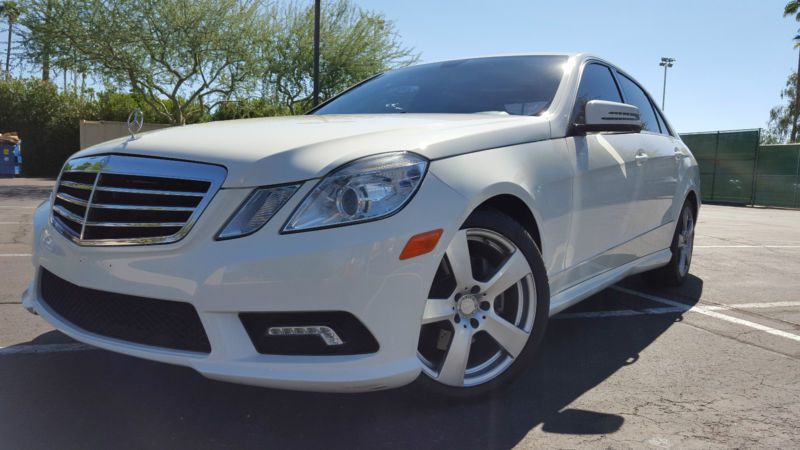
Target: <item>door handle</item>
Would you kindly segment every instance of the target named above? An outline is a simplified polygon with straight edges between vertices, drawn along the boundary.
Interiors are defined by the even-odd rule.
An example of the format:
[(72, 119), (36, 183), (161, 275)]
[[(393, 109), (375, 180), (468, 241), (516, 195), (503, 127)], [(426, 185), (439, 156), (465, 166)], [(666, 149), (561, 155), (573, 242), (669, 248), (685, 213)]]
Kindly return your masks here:
[(644, 164), (649, 158), (649, 157), (643, 150), (639, 150), (636, 154), (635, 157), (635, 161), (637, 166), (640, 166)]

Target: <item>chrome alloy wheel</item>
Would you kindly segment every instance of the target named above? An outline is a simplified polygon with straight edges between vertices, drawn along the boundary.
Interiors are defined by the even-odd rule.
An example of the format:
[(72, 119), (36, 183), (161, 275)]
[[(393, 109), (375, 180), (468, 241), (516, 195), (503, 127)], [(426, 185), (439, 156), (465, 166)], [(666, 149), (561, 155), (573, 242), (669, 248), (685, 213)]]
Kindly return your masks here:
[(678, 269), (681, 277), (685, 276), (688, 272), (690, 267), (692, 257), (694, 236), (694, 221), (691, 209), (687, 207), (683, 211), (681, 218), (681, 229), (678, 235), (678, 240), (677, 244), (678, 248)]
[(418, 352), (425, 374), (442, 384), (459, 387), (477, 385), (490, 381), (506, 371), (525, 347), (534, 324), (536, 309), (536, 291), (531, 268), (525, 256), (511, 241), (495, 231), (481, 228), (467, 228), (459, 231), (449, 245), (435, 277), (425, 308)]

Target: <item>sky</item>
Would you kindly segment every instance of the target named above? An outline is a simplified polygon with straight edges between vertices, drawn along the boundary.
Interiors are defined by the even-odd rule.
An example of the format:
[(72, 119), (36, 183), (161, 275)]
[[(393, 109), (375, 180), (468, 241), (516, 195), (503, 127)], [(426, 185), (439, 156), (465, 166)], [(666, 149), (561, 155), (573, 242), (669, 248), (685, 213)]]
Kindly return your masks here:
[(658, 65), (662, 56), (675, 58), (676, 62), (667, 75), (665, 115), (679, 132), (743, 129), (765, 127), (770, 109), (780, 103), (780, 94), (790, 73), (797, 68), (798, 53), (791, 42), (800, 27), (793, 17), (783, 18), (782, 13), (786, 0), (636, 0), (556, 1), (528, 0), (459, 1), (421, 0), (354, 0), (365, 9), (382, 12), (395, 24), (403, 43), (416, 49), (424, 62), (501, 53), (542, 52), (591, 52), (615, 64), (635, 77), (660, 105), (662, 94), (663, 68)]

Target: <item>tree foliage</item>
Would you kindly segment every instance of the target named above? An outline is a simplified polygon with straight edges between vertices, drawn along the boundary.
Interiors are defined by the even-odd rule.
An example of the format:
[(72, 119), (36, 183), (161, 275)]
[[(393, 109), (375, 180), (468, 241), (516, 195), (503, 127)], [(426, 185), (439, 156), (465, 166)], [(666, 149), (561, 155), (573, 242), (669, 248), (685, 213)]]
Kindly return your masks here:
[[(75, 6), (73, 3), (63, 3), (59, 5), (59, 0), (27, 0), (27, 11), (20, 23), (24, 28), (21, 32), (24, 44), (24, 52), (26, 59), (39, 66), (42, 73), (42, 80), (46, 81), (50, 79), (51, 67), (70, 68), (76, 65), (76, 54), (69, 46), (66, 36), (59, 33), (56, 24), (58, 18), (57, 14)], [(73, 12), (68, 16), (74, 16)]]
[[(360, 9), (349, 0), (330, 0), (322, 3), (320, 35), (320, 99), (325, 100), (350, 86), (371, 76), (389, 69), (410, 64), (418, 60), (418, 56), (413, 49), (403, 46), (392, 22), (388, 21), (383, 14)], [(283, 25), (280, 31), (274, 35), (270, 43), (270, 51), (266, 51), (267, 58), (261, 85), (263, 97), (272, 99), (274, 103), (284, 106), (292, 113), (304, 112), (310, 108), (313, 88), (313, 48), (314, 14), (312, 2), (291, 2), (278, 11), (277, 21)]]
[(7, 23), (7, 45), (5, 67), (6, 78), (10, 78), (10, 69), (13, 29), (15, 24), (23, 13), (23, 7), (15, 1), (7, 0), (0, 3), (0, 18), (4, 19)]
[(800, 21), (800, 0), (793, 0), (786, 3), (784, 10), (784, 14), (783, 12), (784, 17), (793, 15), (797, 21)]
[(233, 94), (242, 83), (257, 76), (258, 61), (272, 25), (268, 12), (269, 8), (257, 0), (118, 0), (111, 2), (100, 0), (65, 0), (58, 3), (53, 27), (58, 35), (66, 37), (68, 46), (76, 56), (76, 61), (94, 69), (110, 82), (129, 88), (138, 95), (164, 120), (173, 124), (185, 124), (190, 114), (202, 114), (205, 104), (211, 100)]
[(798, 110), (796, 103), (796, 98), (797, 74), (794, 73), (788, 77), (785, 86), (780, 95), (783, 104), (773, 107), (770, 111), (766, 130), (762, 135), (762, 143), (775, 144), (785, 143), (792, 140), (791, 134), (793, 127), (796, 128), (799, 124)]
[[(313, 1), (290, 0), (276, 3), (265, 0), (28, 0), (29, 13), (23, 18), (25, 54), (28, 60), (42, 67), (42, 79), (49, 79), (51, 65), (65, 73), (93, 74), (116, 91), (130, 91), (149, 111), (153, 121), (181, 124), (202, 120), (209, 117), (247, 117), (253, 114), (293, 114), (305, 112), (311, 107), (313, 63)], [(381, 14), (360, 8), (350, 0), (328, 0), (322, 2), (321, 51), (321, 96), (322, 100), (374, 74), (416, 61), (418, 57), (412, 49), (403, 46), (394, 25)]]
[(55, 176), (66, 158), (79, 149), (79, 123), (81, 119), (97, 119), (96, 104), (85, 100), (71, 93), (59, 93), (53, 84), (36, 80), (8, 80), (0, 82), (0, 123), (4, 131), (17, 131), (23, 142), (24, 174), (36, 176)]
[[(19, 0), (19, 4), (0, 0), (5, 15), (0, 17), (17, 25), (14, 30), (27, 62), (41, 68), (42, 80), (0, 80), (0, 121), (5, 131), (18, 130), (24, 142), (25, 170), (28, 175), (56, 174), (65, 158), (78, 148), (79, 119), (126, 120), (131, 109), (142, 108), (149, 122), (183, 123), (304, 113), (311, 107), (313, 64), (313, 0)], [(323, 0), (321, 23), (321, 100), (325, 100), (352, 85), (377, 73), (414, 62), (419, 58), (413, 49), (403, 46), (394, 24), (379, 13), (362, 9), (349, 0)], [(95, 95), (93, 89), (77, 89), (77, 75), (88, 76), (104, 89)], [(60, 94), (55, 85), (46, 81), (58, 70), (64, 78), (64, 88)], [(73, 73), (73, 91), (67, 88), (67, 73)]]
[[(770, 111), (766, 130), (761, 135), (762, 143), (771, 144), (791, 142), (796, 142), (798, 137), (800, 110), (800, 92), (798, 88), (798, 72), (793, 72), (788, 78), (785, 86), (780, 95), (784, 104), (773, 107)], [(795, 20), (800, 21), (800, 0), (791, 0), (784, 7), (783, 17), (794, 16)], [(796, 35), (794, 48), (800, 48), (800, 35)], [(800, 71), (800, 60), (798, 60), (798, 71)]]

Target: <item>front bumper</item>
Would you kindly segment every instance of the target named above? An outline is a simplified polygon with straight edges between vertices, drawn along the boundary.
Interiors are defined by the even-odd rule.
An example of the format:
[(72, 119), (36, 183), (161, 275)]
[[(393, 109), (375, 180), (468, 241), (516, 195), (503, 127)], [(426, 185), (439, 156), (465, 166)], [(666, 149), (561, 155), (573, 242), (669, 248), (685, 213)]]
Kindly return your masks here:
[[(24, 295), (23, 302), (64, 333), (80, 341), (109, 350), (148, 359), (191, 367), (209, 378), (277, 388), (319, 391), (354, 392), (397, 387), (415, 380), (421, 369), (416, 350), (424, 303), (437, 266), (453, 233), (457, 230), (467, 211), (467, 201), (430, 172), (413, 201), (399, 213), (381, 221), (316, 231), (281, 235), (278, 230), (316, 181), (308, 181), (263, 229), (247, 237), (223, 241), (213, 241), (213, 237), (251, 189), (221, 189), (186, 238), (173, 244), (132, 247), (79, 247), (54, 230), (49, 223), (49, 205), (45, 204), (36, 211), (33, 259), (37, 275)], [(62, 318), (41, 299), (39, 267), (81, 287), (122, 294), (191, 303), (196, 308), (211, 346), (211, 353), (203, 354), (141, 345), (87, 332)], [(347, 311), (360, 320), (378, 341), (379, 351), (370, 354), (327, 356), (266, 355), (258, 353), (239, 319), (240, 312), (301, 312), (306, 311)], [(398, 254), (412, 235), (438, 228), (446, 230), (434, 252), (401, 262)]]

